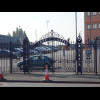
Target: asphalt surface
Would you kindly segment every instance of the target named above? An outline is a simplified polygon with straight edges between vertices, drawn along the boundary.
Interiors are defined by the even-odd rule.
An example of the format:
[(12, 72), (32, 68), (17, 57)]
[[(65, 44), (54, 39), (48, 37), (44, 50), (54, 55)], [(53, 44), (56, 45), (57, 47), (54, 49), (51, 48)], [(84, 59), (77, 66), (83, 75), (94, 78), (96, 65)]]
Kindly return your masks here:
[(2, 82), (1, 84), (0, 82), (0, 87), (100, 87), (100, 84), (94, 84), (92, 83), (93, 84), (80, 83), (82, 84), (78, 83), (32, 83), (28, 82), (26, 83), (22, 82), (18, 83), (20, 82), (14, 82), (16, 83), (12, 82), (8, 83), (10, 82)]
[(99, 84), (100, 82), (100, 74), (87, 74), (77, 75), (74, 73), (55, 73), (49, 72), (49, 75), (50, 81), (46, 81), (44, 80), (45, 74), (45, 72), (32, 72), (29, 74), (25, 74), (22, 72), (17, 72), (19, 73), (14, 73), (10, 74), (12, 73), (7, 73), (3, 74), (5, 80), (1, 80), (0, 78), (0, 82), (25, 82), (40, 83), (89, 83), (93, 84), (91, 83), (96, 84), (94, 83)]

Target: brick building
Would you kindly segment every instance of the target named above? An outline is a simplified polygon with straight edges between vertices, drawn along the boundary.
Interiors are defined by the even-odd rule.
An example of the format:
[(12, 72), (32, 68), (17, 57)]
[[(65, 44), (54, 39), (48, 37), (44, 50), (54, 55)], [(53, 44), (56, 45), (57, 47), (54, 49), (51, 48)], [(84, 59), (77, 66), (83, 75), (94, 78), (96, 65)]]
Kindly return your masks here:
[(85, 30), (84, 39), (85, 43), (89, 43), (88, 42), (90, 39), (90, 32), (91, 34), (91, 41), (93, 41), (95, 37), (96, 37), (100, 36), (100, 12), (84, 12), (84, 26)]

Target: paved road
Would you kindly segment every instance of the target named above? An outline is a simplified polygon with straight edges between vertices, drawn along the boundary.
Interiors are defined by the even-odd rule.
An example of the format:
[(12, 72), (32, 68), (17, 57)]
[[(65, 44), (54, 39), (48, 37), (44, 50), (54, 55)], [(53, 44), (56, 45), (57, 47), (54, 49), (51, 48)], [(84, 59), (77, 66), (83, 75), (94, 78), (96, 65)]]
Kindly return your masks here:
[[(89, 74), (77, 75), (74, 73), (55, 73), (49, 72), (49, 78), (54, 82), (58, 82), (59, 80), (59, 83), (63, 82), (64, 83), (71, 82), (75, 83), (78, 82), (82, 83), (83, 82), (92, 82), (90, 83), (95, 82), (100, 83), (100, 74), (97, 75), (93, 74)], [(38, 81), (42, 82), (44, 78), (45, 74), (44, 72), (36, 73), (38, 72), (32, 72), (29, 74), (23, 74), (23, 72), (19, 73), (12, 73), (14, 74), (7, 73), (3, 75), (4, 77), (7, 81), (5, 82), (10, 81), (20, 82), (19, 81), (24, 82), (27, 81), (25, 82), (29, 81), (34, 82)]]
[(100, 87), (100, 84), (86, 84), (72, 83), (22, 83), (24, 82), (20, 83), (16, 82), (17, 83), (13, 82), (15, 83), (9, 82), (11, 83), (5, 82), (0, 82), (0, 87)]

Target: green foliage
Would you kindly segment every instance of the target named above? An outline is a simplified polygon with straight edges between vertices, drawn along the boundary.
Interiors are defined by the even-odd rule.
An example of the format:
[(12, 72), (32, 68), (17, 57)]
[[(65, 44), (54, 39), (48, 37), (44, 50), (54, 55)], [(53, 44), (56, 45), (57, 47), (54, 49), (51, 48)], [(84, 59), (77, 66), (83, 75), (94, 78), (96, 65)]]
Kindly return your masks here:
[(17, 26), (16, 31), (13, 31), (13, 33), (12, 37), (18, 37), (20, 39), (21, 43), (26, 36), (27, 36), (25, 31), (22, 30), (22, 28), (18, 28)]
[(9, 31), (7, 36), (10, 36), (11, 38), (11, 33), (10, 35)]

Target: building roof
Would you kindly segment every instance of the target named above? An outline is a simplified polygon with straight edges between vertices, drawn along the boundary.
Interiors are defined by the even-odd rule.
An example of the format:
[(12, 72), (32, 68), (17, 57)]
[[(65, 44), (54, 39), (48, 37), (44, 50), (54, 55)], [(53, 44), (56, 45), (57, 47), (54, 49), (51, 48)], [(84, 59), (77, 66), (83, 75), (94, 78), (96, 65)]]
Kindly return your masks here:
[(4, 35), (0, 35), (0, 43), (10, 43), (11, 42), (16, 43), (20, 41), (18, 37), (12, 37)]

